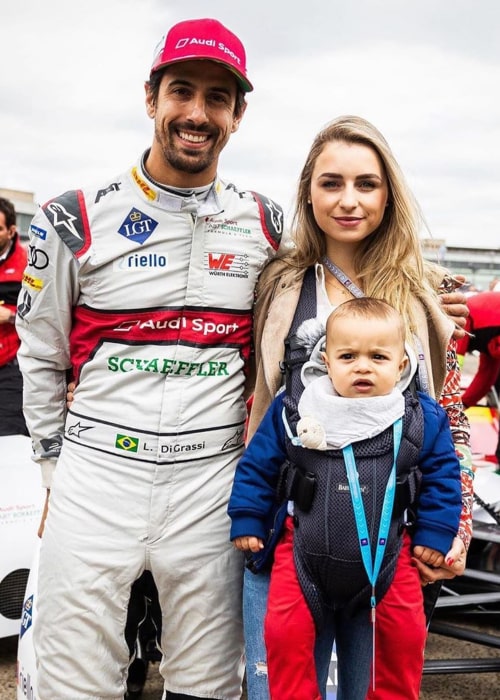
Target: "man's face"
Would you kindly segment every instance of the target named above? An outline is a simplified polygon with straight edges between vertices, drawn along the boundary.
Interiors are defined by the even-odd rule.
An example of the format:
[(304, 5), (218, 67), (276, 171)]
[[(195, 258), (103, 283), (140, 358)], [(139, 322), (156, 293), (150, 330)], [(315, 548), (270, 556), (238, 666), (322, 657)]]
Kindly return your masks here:
[(237, 92), (236, 78), (226, 68), (212, 61), (195, 60), (172, 65), (166, 68), (161, 82), (156, 103), (146, 88), (146, 103), (148, 115), (155, 120), (155, 130), (152, 148), (146, 166), (152, 177), (162, 183), (180, 187), (195, 187), (210, 183), (215, 177), (220, 153), (229, 139), (230, 135), (238, 129), (242, 114), (236, 118), (234, 114)]
[(4, 253), (9, 245), (15, 233), (15, 226), (7, 227), (6, 224), (6, 218), (4, 213), (0, 211), (0, 255)]

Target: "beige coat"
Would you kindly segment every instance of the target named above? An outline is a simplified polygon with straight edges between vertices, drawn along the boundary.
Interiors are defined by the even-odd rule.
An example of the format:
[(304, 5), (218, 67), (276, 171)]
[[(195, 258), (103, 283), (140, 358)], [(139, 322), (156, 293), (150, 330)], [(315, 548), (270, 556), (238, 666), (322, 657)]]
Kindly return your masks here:
[[(248, 439), (252, 436), (280, 386), (283, 378), (279, 367), (284, 355), (284, 343), (290, 328), (297, 305), (305, 271), (293, 269), (280, 259), (276, 259), (267, 266), (261, 275), (257, 289), (254, 316), (255, 364), (253, 378), (255, 382), (254, 398), (248, 426)], [(435, 300), (430, 298), (415, 299), (415, 317), (417, 321), (418, 335), (424, 352), (429, 378), (430, 390), (434, 397), (438, 398), (442, 392), (446, 373), (446, 352), (453, 330), (453, 323), (445, 314)]]

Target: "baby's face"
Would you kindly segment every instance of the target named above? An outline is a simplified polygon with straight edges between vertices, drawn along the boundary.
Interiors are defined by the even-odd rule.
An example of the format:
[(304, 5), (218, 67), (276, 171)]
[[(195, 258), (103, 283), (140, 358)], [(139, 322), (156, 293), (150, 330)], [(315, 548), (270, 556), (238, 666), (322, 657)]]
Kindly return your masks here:
[(339, 395), (348, 398), (368, 397), (385, 395), (391, 392), (400, 378), (407, 361), (404, 352), (404, 345), (399, 328), (391, 321), (384, 319), (364, 319), (354, 316), (335, 319), (329, 330), (324, 357), (333, 386)]

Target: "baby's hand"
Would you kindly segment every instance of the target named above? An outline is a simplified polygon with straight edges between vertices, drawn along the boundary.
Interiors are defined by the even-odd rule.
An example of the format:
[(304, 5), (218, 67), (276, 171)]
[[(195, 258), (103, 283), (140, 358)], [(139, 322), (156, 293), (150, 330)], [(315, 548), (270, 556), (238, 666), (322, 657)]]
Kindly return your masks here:
[(246, 551), (257, 552), (264, 548), (263, 540), (254, 536), (241, 536), (243, 537), (238, 537), (233, 540), (233, 543), (236, 548), (242, 551)]
[[(439, 580), (451, 579), (458, 575), (463, 575), (466, 563), (466, 550), (463, 542), (458, 536), (454, 538), (452, 547), (446, 555), (445, 560), (438, 568), (432, 566), (428, 566), (415, 556), (415, 550), (412, 559), (412, 563), (418, 570), (422, 585), (432, 584)], [(415, 549), (424, 550), (425, 548), (420, 547)]]
[(434, 549), (417, 545), (413, 549), (413, 556), (420, 561), (428, 566), (433, 567), (439, 567), (443, 565), (444, 561), (444, 556), (438, 551)]

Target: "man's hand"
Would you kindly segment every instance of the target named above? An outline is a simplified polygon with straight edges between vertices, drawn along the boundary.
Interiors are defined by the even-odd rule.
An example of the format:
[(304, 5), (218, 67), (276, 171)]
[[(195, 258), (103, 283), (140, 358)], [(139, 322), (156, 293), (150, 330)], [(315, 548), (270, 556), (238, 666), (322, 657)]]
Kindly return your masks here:
[(243, 537), (238, 537), (233, 540), (233, 543), (236, 548), (242, 551), (248, 551), (257, 552), (263, 549), (264, 545), (263, 541), (259, 538), (252, 536), (241, 536)]
[[(467, 299), (466, 295), (462, 292), (456, 290), (452, 292), (441, 293), (439, 297), (444, 310), (452, 319), (455, 324), (455, 328), (453, 336), (456, 340), (464, 337), (465, 333), (464, 329), (469, 312), (466, 301)], [(453, 279), (458, 286), (466, 282), (466, 277), (462, 275), (454, 275)]]
[(46, 518), (48, 513), (50, 493), (50, 489), (46, 489), (46, 497), (40, 523), (38, 530), (38, 537), (41, 538), (43, 534), (45, 525)]
[(73, 381), (68, 384), (67, 388), (66, 401), (66, 405), (69, 410), (72, 404), (74, 397), (73, 395), (76, 387), (75, 381), (74, 383)]

